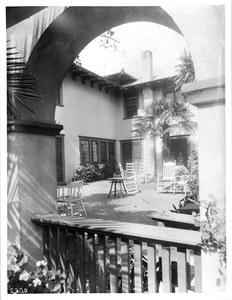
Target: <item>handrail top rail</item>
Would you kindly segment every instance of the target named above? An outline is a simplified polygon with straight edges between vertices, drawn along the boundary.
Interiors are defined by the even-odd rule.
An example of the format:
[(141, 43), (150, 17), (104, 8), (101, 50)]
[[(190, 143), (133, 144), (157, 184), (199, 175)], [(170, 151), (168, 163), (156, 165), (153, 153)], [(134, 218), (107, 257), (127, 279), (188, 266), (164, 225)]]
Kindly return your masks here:
[(61, 216), (57, 214), (51, 214), (49, 215), (39, 215), (32, 217), (32, 221), (37, 224), (43, 226), (58, 227), (67, 229), (83, 231), (101, 234), (112, 236), (117, 236), (140, 240), (150, 242), (154, 242), (159, 243), (165, 245), (181, 247), (194, 248), (200, 248), (201, 240), (201, 232), (174, 228), (169, 228), (152, 225), (147, 225), (135, 223), (121, 222), (112, 220), (108, 220), (87, 218), (78, 218), (74, 216)]

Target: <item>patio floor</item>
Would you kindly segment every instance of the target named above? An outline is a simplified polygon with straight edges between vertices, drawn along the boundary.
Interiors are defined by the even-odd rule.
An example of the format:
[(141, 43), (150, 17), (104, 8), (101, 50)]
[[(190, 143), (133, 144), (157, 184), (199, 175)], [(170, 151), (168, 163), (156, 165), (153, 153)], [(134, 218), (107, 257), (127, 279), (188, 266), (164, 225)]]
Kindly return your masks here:
[(173, 209), (172, 204), (178, 207), (178, 202), (185, 196), (182, 194), (162, 193), (155, 191), (155, 183), (153, 182), (140, 184), (141, 192), (132, 195), (120, 197), (120, 192), (117, 193), (115, 198), (113, 194), (108, 199), (108, 195), (110, 187), (110, 181), (99, 181), (83, 185), (82, 196), (82, 200), (89, 218), (107, 219), (128, 222), (138, 223), (150, 225), (155, 225), (155, 221), (151, 219), (150, 214), (155, 211), (168, 211), (169, 209)]

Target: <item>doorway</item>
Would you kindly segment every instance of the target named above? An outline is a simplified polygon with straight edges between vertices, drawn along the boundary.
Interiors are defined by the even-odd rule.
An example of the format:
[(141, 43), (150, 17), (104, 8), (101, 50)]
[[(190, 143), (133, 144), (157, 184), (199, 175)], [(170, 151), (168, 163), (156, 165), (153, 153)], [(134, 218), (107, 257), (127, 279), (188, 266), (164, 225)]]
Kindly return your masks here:
[(124, 141), (121, 141), (121, 162), (124, 169), (126, 169), (126, 163), (132, 163), (132, 161), (135, 165), (135, 170), (138, 170), (141, 160), (141, 141), (139, 140), (128, 140)]
[(189, 136), (171, 136), (169, 142), (169, 153), (166, 153), (165, 157), (164, 158), (165, 161), (176, 161), (176, 164), (179, 165), (183, 165), (187, 168), (188, 167), (189, 151)]

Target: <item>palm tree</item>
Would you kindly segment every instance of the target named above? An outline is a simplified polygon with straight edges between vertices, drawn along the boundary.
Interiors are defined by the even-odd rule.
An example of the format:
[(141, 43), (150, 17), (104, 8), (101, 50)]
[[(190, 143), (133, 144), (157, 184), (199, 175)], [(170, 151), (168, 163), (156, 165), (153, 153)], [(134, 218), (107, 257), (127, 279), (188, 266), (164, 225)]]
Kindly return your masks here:
[(21, 105), (31, 112), (37, 114), (26, 104), (25, 100), (36, 101), (43, 102), (42, 98), (42, 94), (40, 90), (39, 91), (38, 81), (35, 75), (31, 71), (29, 65), (23, 62), (23, 58), (18, 56), (19, 53), (15, 51), (15, 47), (7, 47), (7, 115), (8, 119), (13, 119), (20, 118), (19, 110), (18, 109), (18, 105)]
[(177, 73), (176, 77), (174, 78), (175, 90), (177, 90), (181, 89), (182, 85), (193, 81), (195, 80), (195, 73), (193, 61), (190, 53), (184, 48), (183, 52), (180, 55), (179, 59), (177, 59), (181, 62), (175, 66)]
[[(160, 100), (154, 99), (151, 104), (147, 108), (144, 116), (138, 118), (136, 122), (132, 131), (134, 137), (140, 138), (149, 138), (154, 141), (155, 141), (157, 137), (161, 138), (163, 142), (163, 148), (168, 150), (169, 146), (169, 140), (170, 134), (176, 129), (183, 130), (190, 132), (194, 132), (196, 128), (196, 123), (191, 120), (192, 114), (189, 108), (189, 103), (185, 102), (183, 98), (176, 100), (177, 99), (171, 100), (165, 98)], [(157, 166), (157, 160), (156, 143), (154, 143), (154, 158), (155, 166)], [(156, 173), (157, 176), (157, 167), (155, 167)]]

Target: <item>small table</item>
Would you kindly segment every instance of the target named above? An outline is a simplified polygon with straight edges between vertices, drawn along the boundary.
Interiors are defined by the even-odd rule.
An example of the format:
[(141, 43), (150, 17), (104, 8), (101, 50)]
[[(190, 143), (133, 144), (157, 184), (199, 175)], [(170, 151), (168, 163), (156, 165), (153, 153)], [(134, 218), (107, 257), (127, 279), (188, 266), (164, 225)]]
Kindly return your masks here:
[[(112, 178), (108, 178), (109, 181), (111, 181), (110, 192), (109, 190), (108, 199), (112, 193), (113, 193), (116, 198), (117, 187), (116, 189), (116, 186), (118, 182), (120, 186), (120, 195), (122, 199), (122, 193), (125, 192), (127, 197), (128, 194), (125, 186), (124, 180), (125, 182), (126, 178), (120, 177), (114, 177)], [(122, 188), (123, 186), (123, 190)]]

